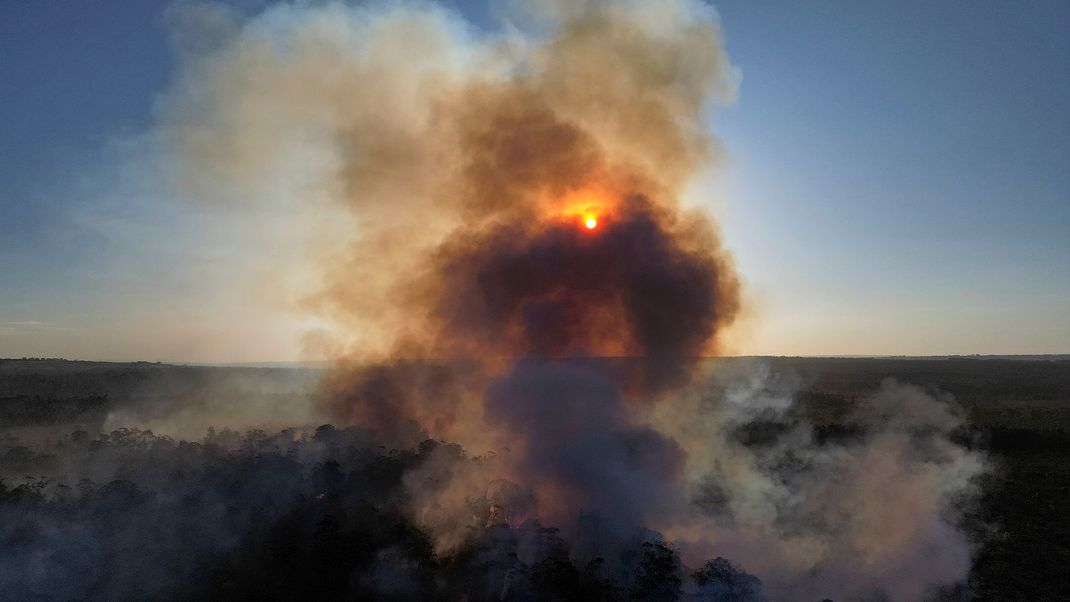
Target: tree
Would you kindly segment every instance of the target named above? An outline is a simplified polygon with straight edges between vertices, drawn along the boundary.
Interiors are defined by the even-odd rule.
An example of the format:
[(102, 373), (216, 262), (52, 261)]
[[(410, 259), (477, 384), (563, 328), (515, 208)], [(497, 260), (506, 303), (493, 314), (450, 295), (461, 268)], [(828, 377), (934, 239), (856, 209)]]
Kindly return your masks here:
[(670, 601), (679, 599), (682, 595), (682, 580), (680, 576), (680, 562), (674, 550), (666, 545), (661, 543), (644, 542), (640, 549), (641, 558), (637, 567), (629, 592), (631, 600), (656, 601)]
[(691, 575), (698, 587), (696, 598), (703, 600), (731, 602), (760, 602), (766, 600), (761, 592), (761, 581), (756, 577), (734, 567), (724, 558), (718, 557), (706, 563), (703, 568)]

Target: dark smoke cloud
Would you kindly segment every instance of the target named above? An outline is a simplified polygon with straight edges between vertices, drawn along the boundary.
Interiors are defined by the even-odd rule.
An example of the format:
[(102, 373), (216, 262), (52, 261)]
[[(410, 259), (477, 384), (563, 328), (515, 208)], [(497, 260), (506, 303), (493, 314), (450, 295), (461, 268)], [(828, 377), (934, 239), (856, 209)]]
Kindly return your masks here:
[(640, 196), (623, 199), (613, 215), (603, 217), (602, 231), (592, 235), (570, 222), (534, 225), (511, 223), (470, 235), (464, 233), (441, 249), (435, 272), (442, 275), (442, 290), (434, 312), (447, 341), (462, 341), (483, 350), (506, 355), (536, 354), (560, 358), (577, 354), (616, 355), (643, 358), (636, 384), (645, 392), (653, 392), (685, 381), (689, 368), (703, 352), (716, 331), (733, 317), (737, 304), (733, 273), (713, 249), (699, 248), (672, 230), (671, 217)]
[(539, 516), (552, 524), (571, 525), (579, 511), (594, 511), (614, 525), (645, 525), (649, 515), (679, 503), (681, 491), (676, 488), (684, 466), (684, 452), (674, 440), (646, 426), (633, 424), (619, 397), (620, 393), (614, 383), (592, 370), (568, 363), (531, 359), (520, 363), (507, 375), (490, 384), (485, 404), (487, 421), (516, 434), (511, 449), (517, 458), (510, 468), (510, 477), (533, 488), (539, 501)]

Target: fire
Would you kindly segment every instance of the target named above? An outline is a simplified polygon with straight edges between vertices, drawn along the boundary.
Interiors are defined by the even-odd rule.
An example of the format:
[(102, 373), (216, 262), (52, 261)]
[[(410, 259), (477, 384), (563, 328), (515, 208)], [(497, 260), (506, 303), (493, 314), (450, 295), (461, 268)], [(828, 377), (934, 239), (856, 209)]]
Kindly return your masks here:
[(596, 228), (598, 224), (597, 216), (592, 214), (587, 214), (584, 218), (584, 225), (587, 229), (592, 230)]

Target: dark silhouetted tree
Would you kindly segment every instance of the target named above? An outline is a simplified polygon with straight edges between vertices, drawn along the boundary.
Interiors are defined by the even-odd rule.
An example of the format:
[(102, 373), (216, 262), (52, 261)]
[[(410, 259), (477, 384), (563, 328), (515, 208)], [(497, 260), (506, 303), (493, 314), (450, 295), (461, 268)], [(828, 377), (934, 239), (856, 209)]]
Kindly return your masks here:
[(630, 599), (638, 601), (668, 601), (677, 600), (683, 595), (680, 562), (674, 550), (663, 543), (644, 542), (641, 546), (639, 562), (629, 590)]
[(765, 600), (761, 592), (761, 581), (756, 577), (734, 567), (724, 558), (718, 557), (706, 563), (703, 568), (693, 574), (692, 577), (698, 587), (696, 594), (697, 599), (721, 602), (759, 602)]

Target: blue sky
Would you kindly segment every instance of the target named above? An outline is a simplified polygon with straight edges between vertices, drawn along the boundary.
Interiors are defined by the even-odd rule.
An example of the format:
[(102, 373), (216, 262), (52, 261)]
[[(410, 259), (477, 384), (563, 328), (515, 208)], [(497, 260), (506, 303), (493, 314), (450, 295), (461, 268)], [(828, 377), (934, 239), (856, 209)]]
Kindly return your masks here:
[[(715, 113), (711, 125), (729, 152), (712, 204), (747, 282), (753, 313), (732, 340), (735, 352), (766, 354), (1070, 353), (1070, 57), (1070, 2), (791, 2), (739, 0), (713, 3), (721, 14), (728, 54), (743, 75), (736, 104)], [(195, 321), (207, 297), (162, 306), (153, 291), (181, 291), (187, 277), (167, 266), (188, 254), (186, 249), (153, 250), (143, 265), (122, 267), (106, 229), (87, 227), (85, 217), (110, 202), (107, 191), (125, 177), (140, 134), (152, 127), (155, 101), (171, 81), (176, 63), (168, 41), (167, 1), (114, 0), (107, 2), (0, 2), (0, 328), (0, 356), (40, 355), (128, 359), (239, 361), (293, 359), (286, 332), (271, 335), (249, 348), (233, 346), (218, 354), (204, 353), (213, 343), (182, 340), (181, 329), (156, 338), (142, 328), (149, 323)], [(459, 6), (479, 25), (491, 22), (481, 4)], [(265, 328), (251, 320), (226, 336)], [(166, 222), (175, 210), (143, 217), (150, 222)]]

